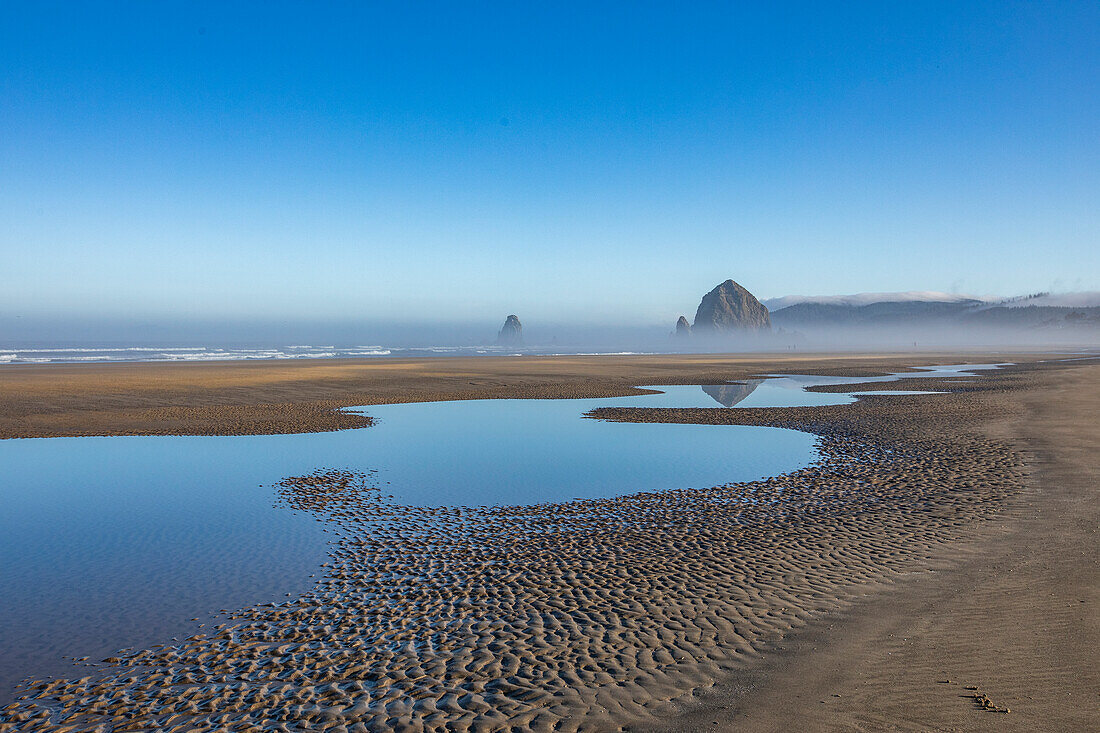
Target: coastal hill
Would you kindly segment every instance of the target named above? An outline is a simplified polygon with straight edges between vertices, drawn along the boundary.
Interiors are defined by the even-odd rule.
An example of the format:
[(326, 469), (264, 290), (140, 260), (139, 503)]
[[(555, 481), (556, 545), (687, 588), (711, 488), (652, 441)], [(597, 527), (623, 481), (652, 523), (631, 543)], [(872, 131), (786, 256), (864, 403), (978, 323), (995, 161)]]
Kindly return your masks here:
[(1054, 330), (1100, 328), (1100, 293), (1079, 293), (1056, 295), (1042, 293), (1006, 299), (988, 299), (933, 292), (908, 292), (904, 293), (867, 293), (845, 296), (824, 296), (816, 297), (788, 296), (767, 301), (775, 324), (787, 329), (858, 328), (890, 327), (929, 328), (979, 327)]

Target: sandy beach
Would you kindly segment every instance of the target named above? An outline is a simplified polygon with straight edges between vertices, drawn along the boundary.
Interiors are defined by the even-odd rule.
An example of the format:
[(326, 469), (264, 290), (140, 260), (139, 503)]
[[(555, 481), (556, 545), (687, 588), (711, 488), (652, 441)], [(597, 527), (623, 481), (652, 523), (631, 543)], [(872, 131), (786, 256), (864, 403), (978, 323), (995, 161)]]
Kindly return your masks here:
[(161, 434), (256, 434), (366, 427), (370, 420), (336, 411), (341, 406), (444, 399), (619, 396), (646, 384), (716, 383), (766, 372), (873, 374), (917, 365), (1013, 361), (1019, 366), (962, 380), (912, 379), (905, 388), (943, 390), (945, 395), (870, 396), (850, 405), (804, 408), (601, 409), (591, 417), (606, 420), (768, 425), (819, 435), (820, 460), (805, 469), (761, 481), (528, 507), (414, 508), (387, 503), (369, 476), (332, 469), (286, 479), (271, 488), (287, 506), (319, 517), (337, 539), (315, 590), (282, 603), (240, 609), (208, 633), (88, 665), (71, 679), (33, 681), (0, 715), (0, 730), (1081, 730), (1100, 727), (1100, 684), (1094, 651), (1100, 643), (1097, 466), (1100, 365), (1003, 354), (880, 355), (575, 357), (337, 361), (304, 365), (283, 363), (6, 367), (0, 381), (0, 437)]
[(441, 733), (779, 731), (1100, 731), (1100, 214), (1099, 3), (647, 4), (453, 3), (128, 3), (6, 3), (0, 10), (0, 213), (0, 732)]
[(787, 354), (516, 357), (337, 359), (305, 363), (294, 361), (21, 365), (4, 366), (0, 386), (0, 438), (105, 435), (234, 435), (315, 432), (367, 426), (370, 419), (337, 411), (342, 407), (400, 402), (494, 398), (556, 398), (605, 397), (637, 394), (636, 384), (716, 384), (770, 371), (871, 374), (929, 364), (1012, 361), (1019, 357), (1004, 353), (841, 354)]

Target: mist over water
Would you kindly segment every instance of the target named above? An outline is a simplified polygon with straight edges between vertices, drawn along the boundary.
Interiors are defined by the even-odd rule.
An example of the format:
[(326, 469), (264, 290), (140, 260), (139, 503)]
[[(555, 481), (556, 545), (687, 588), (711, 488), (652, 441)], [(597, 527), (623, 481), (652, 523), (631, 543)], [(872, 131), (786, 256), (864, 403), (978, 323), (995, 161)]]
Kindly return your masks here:
[(695, 353), (799, 353), (884, 350), (915, 353), (948, 349), (959, 351), (1011, 350), (1049, 350), (1090, 351), (1100, 348), (1100, 341), (1089, 334), (1065, 333), (1040, 334), (1008, 331), (908, 333), (885, 330), (829, 330), (808, 337), (800, 334), (775, 334), (768, 338), (699, 339), (687, 343), (667, 337), (589, 339), (510, 346), (447, 343), (407, 346), (381, 343), (365, 344), (268, 344), (212, 342), (201, 346), (117, 342), (94, 346), (87, 343), (39, 342), (0, 344), (0, 365), (39, 364), (88, 364), (120, 362), (180, 362), (286, 360), (306, 361), (339, 358), (393, 358), (514, 356), (686, 354)]
[(1063, 348), (1074, 349), (1100, 347), (1100, 329), (1095, 326), (1056, 328), (949, 326), (937, 327), (905, 327), (894, 325), (851, 327), (828, 326), (791, 332), (789, 339), (796, 349), (812, 351), (861, 351), (883, 349), (894, 351), (928, 351), (949, 348), (955, 350), (1015, 350)]
[(694, 333), (681, 337), (673, 333), (673, 318), (668, 325), (636, 325), (553, 323), (519, 315), (524, 324), (522, 344), (498, 345), (495, 338), (505, 315), (497, 321), (450, 323), (383, 323), (350, 320), (327, 322), (181, 321), (150, 323), (113, 320), (27, 319), (0, 317), (0, 364), (96, 363), (122, 361), (207, 361), (394, 357), (586, 354), (801, 352), (888, 350), (892, 351), (1074, 349), (1100, 348), (1100, 323), (1092, 317), (1077, 318), (1040, 314), (1015, 322), (989, 325), (970, 322), (891, 322), (880, 324), (837, 325), (832, 323), (787, 325), (773, 312), (775, 325), (771, 331), (747, 331), (713, 338)]

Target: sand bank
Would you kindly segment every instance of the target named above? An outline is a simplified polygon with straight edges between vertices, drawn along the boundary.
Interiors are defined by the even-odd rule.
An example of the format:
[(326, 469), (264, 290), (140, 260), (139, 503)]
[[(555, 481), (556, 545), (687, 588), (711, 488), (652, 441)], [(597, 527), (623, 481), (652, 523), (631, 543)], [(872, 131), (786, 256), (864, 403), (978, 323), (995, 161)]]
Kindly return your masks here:
[[(1009, 600), (967, 563), (989, 548), (1006, 547), (1024, 557), (1040, 535), (1019, 529), (1038, 485), (1061, 486), (1029, 471), (1015, 427), (1069, 373), (1095, 394), (1096, 367), (1049, 367), (981, 377), (957, 394), (912, 397), (875, 396), (850, 406), (766, 410), (614, 410), (603, 418), (765, 424), (808, 430), (821, 436), (822, 461), (802, 471), (758, 482), (535, 507), (429, 510), (387, 505), (366, 478), (337, 472), (288, 479), (276, 487), (287, 504), (322, 517), (340, 537), (316, 591), (279, 605), (246, 609), (211, 634), (113, 659), (79, 679), (34, 682), (26, 699), (0, 714), (0, 729), (151, 729), (553, 730), (737, 725), (752, 719), (750, 728), (931, 727), (922, 694), (944, 690), (935, 703), (963, 728), (1029, 721), (1051, 704), (1031, 708), (989, 682), (1033, 658), (1020, 636), (1044, 623), (1020, 613), (1001, 650), (977, 655)], [(1067, 655), (1044, 678), (1052, 685), (1091, 684), (1072, 634), (1087, 640), (1097, 627), (1082, 611), (1096, 593), (1095, 526), (1086, 519), (1072, 525), (1077, 560), (1094, 561), (1078, 585), (1090, 594), (1047, 633)], [(936, 584), (962, 604), (948, 619), (969, 622), (925, 649), (882, 635), (908, 623), (944, 628), (918, 612), (934, 601)], [(852, 680), (865, 668), (874, 680), (862, 693), (829, 692), (829, 718), (801, 698), (831, 680), (828, 663)], [(824, 663), (814, 658), (814, 633), (837, 655)], [(979, 693), (1013, 713), (988, 712), (975, 701)], [(942, 667), (951, 683), (923, 679), (932, 666)], [(1088, 712), (1047, 720), (1096, 721)], [(947, 668), (952, 655), (975, 679)], [(1026, 598), (1039, 592), (1025, 583), (1011, 588)], [(894, 660), (892, 650), (905, 648), (915, 657)], [(1096, 701), (1094, 686), (1076, 697)], [(1064, 576), (1048, 582), (1066, 592)]]

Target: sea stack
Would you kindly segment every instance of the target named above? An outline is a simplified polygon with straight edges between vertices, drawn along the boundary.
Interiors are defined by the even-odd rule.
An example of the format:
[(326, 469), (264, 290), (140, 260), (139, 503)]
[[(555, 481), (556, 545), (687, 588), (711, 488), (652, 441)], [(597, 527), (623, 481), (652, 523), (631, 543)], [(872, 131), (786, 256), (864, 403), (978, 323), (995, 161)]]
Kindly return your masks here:
[(504, 324), (500, 330), (497, 339), (497, 344), (507, 346), (513, 346), (522, 345), (523, 341), (522, 332), (522, 325), (516, 315), (508, 315)]
[(691, 326), (685, 316), (681, 315), (675, 325), (675, 335), (678, 337), (686, 337), (691, 335)]
[(730, 278), (717, 286), (703, 297), (696, 314), (692, 332), (696, 334), (717, 336), (747, 331), (771, 330), (771, 324), (768, 310), (755, 296)]

